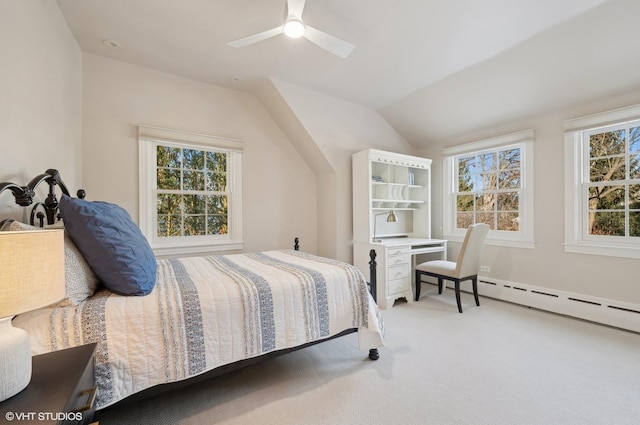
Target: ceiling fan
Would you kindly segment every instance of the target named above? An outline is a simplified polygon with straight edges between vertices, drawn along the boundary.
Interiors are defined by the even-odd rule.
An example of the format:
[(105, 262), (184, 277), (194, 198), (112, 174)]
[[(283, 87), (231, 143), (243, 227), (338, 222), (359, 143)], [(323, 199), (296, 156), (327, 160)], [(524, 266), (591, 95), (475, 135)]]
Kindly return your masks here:
[(272, 29), (226, 43), (229, 45), (238, 48), (259, 42), (284, 33), (287, 37), (294, 38), (304, 37), (308, 40), (331, 53), (345, 59), (351, 53), (355, 46), (349, 43), (305, 24), (302, 19), (302, 15), (305, 3), (305, 0), (287, 0), (287, 9), (286, 18), (284, 24)]

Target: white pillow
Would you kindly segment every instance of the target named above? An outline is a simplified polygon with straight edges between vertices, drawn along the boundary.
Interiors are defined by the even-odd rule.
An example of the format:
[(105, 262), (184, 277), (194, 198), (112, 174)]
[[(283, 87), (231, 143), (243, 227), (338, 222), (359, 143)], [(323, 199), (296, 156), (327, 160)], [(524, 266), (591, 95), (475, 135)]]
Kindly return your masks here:
[[(65, 259), (65, 272), (66, 298), (54, 305), (62, 307), (78, 304), (94, 294), (100, 282), (74, 243), (65, 231), (64, 239)], [(39, 230), (40, 228), (16, 221), (11, 221), (4, 224), (0, 230), (5, 231)], [(62, 222), (47, 227), (52, 228), (60, 228), (64, 229)]]

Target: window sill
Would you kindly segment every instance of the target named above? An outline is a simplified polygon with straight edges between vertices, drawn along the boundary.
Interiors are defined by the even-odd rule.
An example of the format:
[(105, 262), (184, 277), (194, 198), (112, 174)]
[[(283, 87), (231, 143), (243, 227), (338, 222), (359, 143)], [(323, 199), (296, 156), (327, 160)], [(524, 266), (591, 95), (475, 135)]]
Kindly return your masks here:
[(623, 258), (640, 259), (640, 247), (611, 246), (599, 244), (588, 244), (564, 243), (564, 251), (568, 253), (582, 254), (615, 257)]
[(193, 246), (152, 247), (154, 254), (159, 257), (180, 256), (192, 255), (196, 254), (217, 253), (221, 252), (242, 250), (244, 246), (244, 242), (234, 242), (232, 243), (216, 244)]
[[(512, 248), (535, 249), (535, 241), (531, 241), (518, 239), (505, 239), (492, 237), (489, 235), (485, 241), (485, 245), (507, 247)], [(443, 235), (443, 238), (451, 242), (458, 242), (462, 243), (464, 239), (464, 234), (462, 235)]]

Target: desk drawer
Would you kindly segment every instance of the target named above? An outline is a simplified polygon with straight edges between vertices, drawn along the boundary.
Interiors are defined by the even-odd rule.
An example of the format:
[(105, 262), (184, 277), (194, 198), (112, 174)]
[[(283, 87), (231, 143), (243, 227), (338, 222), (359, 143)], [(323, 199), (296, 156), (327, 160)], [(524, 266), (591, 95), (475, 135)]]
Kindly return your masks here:
[(388, 282), (388, 295), (392, 295), (402, 293), (411, 290), (411, 280), (408, 276), (403, 278), (390, 280)]
[(398, 255), (396, 256), (390, 256), (387, 260), (387, 265), (388, 267), (392, 267), (402, 265), (409, 265), (411, 261), (411, 256), (409, 255)]
[(410, 265), (406, 263), (388, 267), (388, 280), (390, 281), (396, 279), (405, 278), (410, 276)]
[(399, 256), (409, 256), (410, 258), (411, 252), (411, 247), (403, 247), (399, 248), (389, 248), (387, 251), (387, 255), (388, 257)]

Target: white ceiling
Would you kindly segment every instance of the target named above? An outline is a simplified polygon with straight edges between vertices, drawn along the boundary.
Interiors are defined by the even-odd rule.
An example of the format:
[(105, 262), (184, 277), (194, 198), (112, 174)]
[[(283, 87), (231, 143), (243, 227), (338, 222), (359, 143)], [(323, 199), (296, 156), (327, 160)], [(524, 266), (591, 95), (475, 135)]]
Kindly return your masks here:
[[(417, 147), (430, 140), (440, 139), (515, 117), (538, 113), (540, 108), (551, 108), (640, 84), (640, 50), (637, 45), (640, 38), (640, 1), (633, 0), (308, 0), (303, 15), (305, 23), (354, 44), (356, 49), (345, 60), (330, 54), (305, 39), (288, 39), (281, 35), (259, 43), (238, 49), (228, 46), (226, 42), (276, 27), (284, 21), (286, 0), (57, 0), (63, 14), (83, 51), (205, 82), (238, 89), (249, 89), (254, 81), (271, 77), (373, 108), (381, 112), (398, 131)], [(113, 40), (122, 46), (115, 49), (104, 45), (103, 40)], [(608, 72), (616, 68), (614, 82)]]

